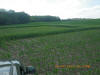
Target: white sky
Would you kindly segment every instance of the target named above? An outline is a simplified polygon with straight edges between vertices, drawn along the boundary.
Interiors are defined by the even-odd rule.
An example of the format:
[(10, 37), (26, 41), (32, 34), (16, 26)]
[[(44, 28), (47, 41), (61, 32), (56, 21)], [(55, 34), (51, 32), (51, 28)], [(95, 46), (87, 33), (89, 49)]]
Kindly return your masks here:
[(29, 14), (32, 15), (47, 15), (58, 16), (63, 19), (68, 18), (100, 18), (100, 0), (0, 0), (0, 8), (8, 9), (12, 9), (18, 12), (20, 11), (24, 11)]

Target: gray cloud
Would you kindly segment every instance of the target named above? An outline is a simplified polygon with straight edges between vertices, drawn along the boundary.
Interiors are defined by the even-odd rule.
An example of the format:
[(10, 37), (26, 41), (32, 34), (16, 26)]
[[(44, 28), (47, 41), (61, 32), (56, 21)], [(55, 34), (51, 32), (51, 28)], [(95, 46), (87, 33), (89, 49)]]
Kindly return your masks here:
[(95, 6), (91, 8), (85, 8), (79, 11), (79, 17), (84, 18), (100, 18), (100, 6)]
[[(15, 10), (16, 11), (24, 11), (30, 14), (31, 15), (47, 15), (60, 16), (62, 18), (77, 18), (81, 17), (86, 18), (100, 18), (99, 13), (100, 15), (100, 5), (99, 7), (100, 0), (0, 0), (0, 8), (11, 9)], [(99, 6), (96, 6), (97, 5)]]

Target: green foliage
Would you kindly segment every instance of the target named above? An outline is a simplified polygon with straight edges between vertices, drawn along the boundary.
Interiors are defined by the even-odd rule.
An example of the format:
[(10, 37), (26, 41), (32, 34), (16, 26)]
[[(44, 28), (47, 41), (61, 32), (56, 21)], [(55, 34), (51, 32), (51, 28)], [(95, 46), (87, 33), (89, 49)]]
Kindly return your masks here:
[[(85, 23), (75, 21), (69, 22), (71, 21), (65, 21), (51, 22), (35, 22), (28, 24), (11, 25), (5, 26), (1, 26), (0, 29), (0, 41), (1, 39), (0, 43), (2, 40), (9, 40), (18, 39), (32, 37), (36, 37), (48, 35), (52, 35), (64, 33), (75, 32), (89, 30), (93, 30), (98, 29), (98, 30), (100, 29), (98, 21), (100, 20), (97, 21), (93, 23), (94, 24), (88, 25), (90, 24), (89, 20), (88, 22), (83, 22)], [(3, 35), (2, 33), (3, 31)]]
[[(100, 63), (100, 51), (99, 53), (100, 47), (100, 25), (99, 20), (94, 21), (93, 19), (91, 24), (91, 21), (87, 21), (85, 20), (84, 22), (78, 21), (68, 21), (50, 22), (35, 22), (28, 24), (13, 25), (3, 26), (0, 27), (0, 59), (17, 59), (19, 60), (26, 65), (31, 65), (35, 66), (39, 75), (43, 74), (44, 75), (85, 75), (98, 75), (100, 72), (99, 61)], [(55, 65), (89, 65), (92, 67), (88, 68), (59, 68), (61, 69), (55, 68)]]
[(31, 16), (32, 23), (33, 22), (42, 22), (55, 21), (60, 21), (60, 18), (55, 16)]
[(98, 24), (99, 26), (100, 22), (100, 19), (69, 19), (65, 20), (61, 20), (64, 22), (73, 24), (77, 25), (75, 24), (81, 25), (79, 24), (84, 25), (97, 25)]
[(16, 12), (13, 10), (8, 10), (8, 11), (4, 9), (0, 9), (0, 25), (14, 24), (20, 24), (29, 23), (30, 21), (35, 22), (44, 22), (42, 21), (46, 22), (51, 21), (49, 22), (54, 21), (60, 21), (60, 18), (55, 16), (31, 16), (23, 12)]
[(16, 12), (12, 10), (7, 11), (2, 9), (1, 11), (0, 9), (0, 25), (14, 24), (18, 24), (31, 22), (30, 21), (30, 16), (27, 14), (23, 12)]

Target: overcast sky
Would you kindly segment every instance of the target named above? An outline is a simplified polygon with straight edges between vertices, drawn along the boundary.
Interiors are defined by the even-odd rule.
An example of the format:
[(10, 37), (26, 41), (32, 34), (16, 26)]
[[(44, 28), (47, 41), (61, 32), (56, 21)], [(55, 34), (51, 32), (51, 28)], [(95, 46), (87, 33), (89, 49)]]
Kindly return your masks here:
[(0, 8), (8, 9), (12, 9), (18, 12), (20, 11), (24, 11), (29, 14), (32, 15), (47, 15), (58, 16), (63, 19), (68, 18), (100, 18), (100, 0), (0, 0)]

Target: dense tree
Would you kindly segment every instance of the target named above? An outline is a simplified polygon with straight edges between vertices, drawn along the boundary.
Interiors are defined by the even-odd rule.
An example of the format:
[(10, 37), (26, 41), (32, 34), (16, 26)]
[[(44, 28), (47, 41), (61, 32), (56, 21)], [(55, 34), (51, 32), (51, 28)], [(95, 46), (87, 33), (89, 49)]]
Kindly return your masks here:
[(7, 11), (3, 9), (1, 9), (0, 12), (0, 25), (11, 24), (17, 24), (26, 23), (30, 22), (30, 16), (27, 14), (23, 12), (16, 12), (12, 10)]
[(0, 9), (0, 12), (8, 12), (4, 9)]
[(38, 22), (45, 21), (60, 21), (60, 18), (55, 16), (31, 16), (31, 20), (34, 22)]
[(40, 22), (45, 21), (43, 22), (54, 21), (60, 21), (60, 18), (55, 16), (31, 16), (27, 14), (24, 12), (15, 12), (14, 10), (10, 10), (0, 9), (0, 25), (13, 24), (22, 24), (27, 23), (32, 21), (33, 22)]

